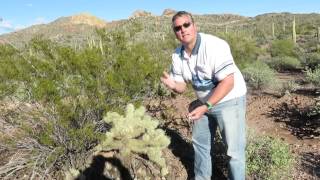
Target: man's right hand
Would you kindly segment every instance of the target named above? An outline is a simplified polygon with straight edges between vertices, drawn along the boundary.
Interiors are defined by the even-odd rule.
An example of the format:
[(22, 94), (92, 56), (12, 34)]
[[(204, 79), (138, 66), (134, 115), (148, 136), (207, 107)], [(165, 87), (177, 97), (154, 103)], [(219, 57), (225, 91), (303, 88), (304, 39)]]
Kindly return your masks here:
[(164, 71), (163, 74), (160, 79), (161, 79), (161, 82), (169, 88), (169, 89), (174, 90), (176, 86), (176, 82), (174, 80), (168, 73)]

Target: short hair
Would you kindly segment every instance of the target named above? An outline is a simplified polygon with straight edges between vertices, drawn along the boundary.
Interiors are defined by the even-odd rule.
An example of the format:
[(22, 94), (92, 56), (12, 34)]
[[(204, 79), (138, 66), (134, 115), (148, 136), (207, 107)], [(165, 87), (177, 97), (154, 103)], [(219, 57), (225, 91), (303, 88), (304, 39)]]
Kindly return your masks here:
[(189, 17), (192, 23), (194, 23), (194, 21), (191, 13), (190, 13), (186, 11), (178, 11), (172, 18), (172, 23), (174, 23), (174, 22), (178, 17), (187, 16)]

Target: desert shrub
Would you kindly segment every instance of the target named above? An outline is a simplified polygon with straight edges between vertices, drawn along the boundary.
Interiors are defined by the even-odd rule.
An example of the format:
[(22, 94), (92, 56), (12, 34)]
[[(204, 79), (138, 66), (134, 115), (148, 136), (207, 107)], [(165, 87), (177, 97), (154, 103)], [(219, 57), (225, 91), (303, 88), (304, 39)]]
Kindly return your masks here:
[(43, 114), (48, 114), (46, 123), (39, 124), (37, 128), (24, 127), (25, 131), (41, 145), (49, 151), (54, 151), (46, 160), (46, 164), (50, 165), (48, 170), (42, 169), (47, 173), (54, 169), (59, 171), (64, 167), (81, 168), (90, 151), (102, 138), (101, 133), (106, 128), (101, 124), (102, 116), (107, 109), (122, 113), (125, 105), (129, 103), (140, 104), (145, 96), (157, 95), (157, 85), (163, 67), (156, 61), (152, 57), (143, 44), (133, 44), (129, 42), (126, 33), (119, 32), (104, 33), (101, 37), (103, 43), (98, 46), (91, 44), (79, 50), (74, 49), (68, 46), (63, 46), (41, 37), (34, 38), (25, 48), (31, 50), (25, 53), (3, 45), (4, 51), (0, 53), (1, 97), (17, 97), (17, 94), (27, 94), (21, 101), (31, 102), (35, 101), (43, 105)]
[(272, 179), (276, 180), (281, 179), (290, 179), (291, 174), (294, 163), (294, 157), (291, 153), (288, 145), (278, 139), (269, 137), (259, 136), (253, 132), (250, 131), (248, 134), (247, 147), (246, 146), (247, 175), (255, 179)]
[(320, 53), (311, 53), (307, 54), (305, 65), (305, 66), (309, 68), (314, 69), (320, 64)]
[[(26, 62), (21, 58), (23, 58), (20, 54), (18, 50), (9, 45), (0, 45), (0, 83), (0, 98), (2, 98), (6, 96), (16, 92), (16, 90), (20, 88), (18, 87), (23, 87), (24, 83), (20, 83), (17, 81), (24, 79), (24, 75), (20, 73), (19, 74), (21, 67), (19, 64), (26, 64)], [(16, 64), (12, 63), (16, 61)]]
[(318, 65), (314, 70), (310, 69), (307, 69), (306, 72), (306, 77), (307, 81), (312, 83), (317, 86), (319, 86), (320, 84), (320, 65)]
[(262, 62), (258, 61), (254, 62), (254, 63), (242, 70), (244, 77), (249, 86), (253, 87), (255, 89), (261, 89), (270, 87), (274, 84), (275, 80), (275, 75), (273, 70), (266, 64)]
[(291, 80), (292, 81), (287, 81), (282, 83), (279, 90), (282, 95), (286, 94), (284, 93), (289, 93), (293, 92), (297, 90), (299, 86), (296, 82)]
[(297, 27), (297, 34), (309, 35), (313, 35), (314, 30), (315, 28), (313, 24), (309, 24), (305, 23), (306, 24), (301, 24), (298, 26)]
[(274, 40), (271, 45), (270, 52), (273, 57), (280, 56), (280, 57), (284, 56), (288, 56), (293, 57), (295, 56), (295, 46), (292, 40)]
[(255, 61), (257, 58), (261, 50), (257, 47), (256, 41), (249, 36), (241, 36), (229, 33), (227, 34), (222, 34), (218, 36), (220, 36), (227, 41), (230, 45), (231, 50), (235, 61), (237, 65), (241, 69), (243, 69), (246, 65), (251, 63)]
[(269, 62), (268, 60), (268, 65), (272, 68), (278, 71), (285, 71), (296, 70), (300, 68), (301, 68), (301, 64), (299, 60), (298, 59), (294, 57), (284, 56), (276, 56), (278, 57), (273, 57)]
[[(307, 116), (313, 118), (311, 117), (315, 117), (314, 120), (315, 118), (317, 122), (319, 120), (316, 118), (320, 118), (320, 98), (316, 98), (315, 100), (316, 100), (315, 104), (311, 107), (310, 106), (308, 113), (307, 111)], [(319, 126), (316, 128), (320, 130), (320, 127)], [(320, 132), (320, 131), (318, 132), (319, 134)]]
[(19, 54), (16, 53), (19, 51), (12, 46), (5, 44), (0, 44), (0, 49), (1, 49), (0, 53), (0, 57), (5, 58), (9, 58), (16, 57), (18, 55), (19, 57)]

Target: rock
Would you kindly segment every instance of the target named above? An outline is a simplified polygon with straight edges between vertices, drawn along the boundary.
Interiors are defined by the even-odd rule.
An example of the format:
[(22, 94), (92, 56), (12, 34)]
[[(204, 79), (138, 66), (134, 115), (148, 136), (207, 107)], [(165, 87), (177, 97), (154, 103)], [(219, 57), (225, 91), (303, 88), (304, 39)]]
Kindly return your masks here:
[(177, 12), (175, 10), (171, 9), (165, 9), (162, 14), (162, 16), (172, 16)]
[(132, 14), (133, 15), (129, 17), (130, 19), (133, 18), (134, 19), (135, 18), (142, 17), (146, 17), (153, 16), (151, 13), (143, 10), (137, 10)]

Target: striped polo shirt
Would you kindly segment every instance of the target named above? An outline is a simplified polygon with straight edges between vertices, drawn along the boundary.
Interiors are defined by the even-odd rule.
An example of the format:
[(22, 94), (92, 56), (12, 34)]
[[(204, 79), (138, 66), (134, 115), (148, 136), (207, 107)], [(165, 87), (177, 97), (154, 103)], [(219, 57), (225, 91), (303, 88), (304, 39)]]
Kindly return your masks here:
[(191, 83), (195, 91), (197, 96), (202, 102), (206, 102), (214, 91), (217, 84), (227, 76), (234, 73), (234, 87), (219, 103), (239, 97), (245, 95), (247, 90), (244, 79), (240, 71), (234, 62), (228, 43), (221, 39), (215, 36), (207, 34), (202, 33), (198, 33), (196, 43), (194, 49), (192, 50), (191, 57), (184, 51), (184, 47), (182, 45), (178, 47), (172, 55), (172, 63), (171, 70), (170, 74), (173, 79), (178, 82), (182, 82)]

